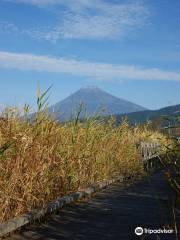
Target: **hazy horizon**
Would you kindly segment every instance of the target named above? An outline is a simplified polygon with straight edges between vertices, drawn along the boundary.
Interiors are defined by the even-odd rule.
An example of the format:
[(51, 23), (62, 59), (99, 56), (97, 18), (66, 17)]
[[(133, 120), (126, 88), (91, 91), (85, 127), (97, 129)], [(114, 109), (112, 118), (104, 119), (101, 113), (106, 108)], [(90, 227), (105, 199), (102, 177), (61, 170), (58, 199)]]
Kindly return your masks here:
[[(52, 102), (51, 99), (53, 95), (53, 85), (50, 87), (52, 87), (49, 92), (49, 96), (48, 105), (49, 107), (55, 104), (59, 103), (72, 95), (73, 95), (80, 90), (96, 88), (105, 92), (115, 97), (123, 100), (128, 101), (134, 104), (137, 104), (137, 103), (138, 102), (133, 102), (128, 99), (123, 98), (114, 94), (109, 91), (99, 87), (95, 85), (85, 85), (79, 88), (72, 92), (68, 95), (63, 98), (62, 98), (55, 102)], [(34, 97), (32, 101), (33, 102), (24, 101), (18, 102), (16, 97), (15, 99), (14, 97), (14, 102), (9, 103), (2, 105), (4, 104), (0, 104), (0, 111), (4, 110), (7, 107), (18, 107), (20, 111), (24, 106), (26, 104), (30, 105), (31, 111), (32, 112), (36, 111), (37, 109), (37, 102), (36, 104), (37, 98), (37, 91), (39, 83), (38, 85), (37, 83), (37, 88), (35, 92), (34, 93)], [(169, 103), (169, 105), (167, 105), (157, 108), (148, 108), (145, 106), (141, 104), (138, 104), (139, 105), (147, 109), (148, 110), (158, 110), (165, 107), (176, 105), (179, 105), (177, 104), (173, 104)], [(46, 88), (41, 88), (41, 92), (45, 91), (48, 89)], [(12, 97), (13, 99), (13, 96)]]

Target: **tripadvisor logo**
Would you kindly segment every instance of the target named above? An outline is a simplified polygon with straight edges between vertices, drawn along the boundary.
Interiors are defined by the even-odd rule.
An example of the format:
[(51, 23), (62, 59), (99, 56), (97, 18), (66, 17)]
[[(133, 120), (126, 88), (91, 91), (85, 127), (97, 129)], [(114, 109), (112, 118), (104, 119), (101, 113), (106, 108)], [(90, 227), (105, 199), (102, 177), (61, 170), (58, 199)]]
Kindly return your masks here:
[(164, 229), (166, 228), (160, 229), (154, 229), (144, 228), (144, 229), (141, 227), (136, 227), (135, 230), (135, 234), (139, 236), (143, 234), (143, 233), (146, 234), (171, 234), (175, 231), (171, 229)]
[(143, 234), (143, 228), (141, 227), (137, 227), (135, 230), (135, 234), (140, 236), (141, 235)]

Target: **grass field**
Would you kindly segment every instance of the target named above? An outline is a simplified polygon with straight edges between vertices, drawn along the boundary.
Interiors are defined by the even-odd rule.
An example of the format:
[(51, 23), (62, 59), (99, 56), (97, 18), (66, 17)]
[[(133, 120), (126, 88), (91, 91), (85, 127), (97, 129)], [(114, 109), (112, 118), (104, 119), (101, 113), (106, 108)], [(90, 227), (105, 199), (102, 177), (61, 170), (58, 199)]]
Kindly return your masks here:
[[(0, 216), (1, 223), (13, 217), (28, 211), (32, 209), (45, 206), (49, 202), (57, 197), (82, 188), (98, 181), (111, 178), (112, 177), (121, 174), (134, 177), (144, 175), (143, 167), (136, 145), (139, 141), (155, 141), (162, 137), (159, 133), (150, 131), (145, 127), (138, 127), (130, 128), (125, 120), (120, 126), (116, 127), (113, 118), (105, 122), (100, 121), (95, 118), (88, 118), (82, 123), (76, 117), (73, 121), (63, 124), (59, 123), (47, 116), (43, 109), (44, 105), (40, 94), (38, 101), (38, 109), (34, 121), (30, 121), (25, 118), (20, 117), (14, 110), (10, 109), (3, 114), (0, 123)], [(25, 115), (28, 111), (27, 104), (25, 107)]]

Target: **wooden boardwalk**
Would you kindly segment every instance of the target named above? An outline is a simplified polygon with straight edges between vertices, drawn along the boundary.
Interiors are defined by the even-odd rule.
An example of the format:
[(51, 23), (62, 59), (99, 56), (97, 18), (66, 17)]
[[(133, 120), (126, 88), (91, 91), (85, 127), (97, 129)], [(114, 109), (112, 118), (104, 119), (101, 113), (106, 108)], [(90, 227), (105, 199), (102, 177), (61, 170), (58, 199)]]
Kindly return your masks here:
[[(171, 225), (171, 217), (169, 197), (172, 196), (172, 191), (168, 188), (162, 173), (158, 172), (152, 176), (141, 181), (133, 185), (128, 185), (124, 186), (120, 183), (114, 184), (101, 192), (97, 193), (91, 199), (73, 204), (62, 209), (58, 214), (48, 217), (44, 223), (27, 227), (22, 231), (11, 236), (9, 239), (16, 240), (79, 240), (115, 240), (154, 239), (160, 239), (175, 240), (176, 238), (174, 234), (163, 234), (159, 235), (153, 234), (147, 234), (140, 236), (136, 236), (134, 232), (135, 228), (139, 226), (145, 228), (156, 229)], [(180, 227), (180, 218), (177, 220)]]

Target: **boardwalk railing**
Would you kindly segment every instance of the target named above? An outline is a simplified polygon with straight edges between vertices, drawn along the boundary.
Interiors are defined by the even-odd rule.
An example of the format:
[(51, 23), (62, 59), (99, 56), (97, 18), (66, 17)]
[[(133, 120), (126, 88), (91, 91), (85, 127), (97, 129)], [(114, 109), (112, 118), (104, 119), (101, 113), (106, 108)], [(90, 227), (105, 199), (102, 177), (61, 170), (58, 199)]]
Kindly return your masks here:
[(157, 159), (159, 155), (160, 149), (160, 144), (158, 143), (140, 142), (139, 149), (142, 161), (143, 161), (144, 166), (147, 171), (154, 169), (156, 166), (157, 168), (158, 163)]
[(155, 143), (141, 142), (140, 144), (140, 148), (141, 156), (144, 162), (145, 161), (146, 161), (153, 158), (157, 157), (159, 153), (160, 148), (160, 144), (159, 143)]
[(160, 129), (162, 133), (168, 135), (170, 137), (177, 139), (179, 142), (180, 140), (180, 125), (171, 125), (163, 127)]

